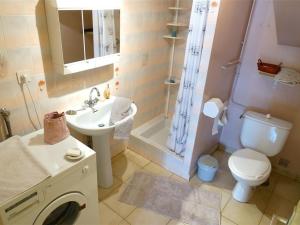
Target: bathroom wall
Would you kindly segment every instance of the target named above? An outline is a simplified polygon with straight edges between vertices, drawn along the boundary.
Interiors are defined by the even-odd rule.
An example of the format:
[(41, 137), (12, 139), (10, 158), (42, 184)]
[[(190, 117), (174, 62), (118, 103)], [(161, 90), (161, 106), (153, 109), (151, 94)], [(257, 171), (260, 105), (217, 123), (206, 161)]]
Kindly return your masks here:
[(132, 97), (138, 108), (138, 114), (135, 120), (135, 127), (162, 113), (164, 109), (166, 100), (165, 93), (166, 89), (164, 83), (168, 73), (169, 53), (169, 43), (161, 37), (169, 32), (166, 23), (170, 20), (171, 14), (169, 13), (168, 6), (172, 5), (173, 1), (158, 0), (150, 1), (128, 0), (123, 3), (121, 34), (121, 48), (120, 71), (120, 81), (122, 88), (119, 94)]
[[(252, 0), (237, 1), (233, 0), (220, 0), (220, 6), (214, 37), (212, 41), (212, 48), (206, 80), (204, 80), (204, 95), (202, 104), (211, 98), (215, 97), (220, 98), (223, 102), (228, 100), (230, 95), (232, 85), (234, 78), (235, 67), (230, 67), (224, 70), (221, 67), (231, 61), (238, 59), (241, 51), (242, 43), (246, 30), (252, 5)], [(196, 162), (200, 155), (207, 153), (217, 147), (219, 140), (220, 134), (212, 135), (213, 119), (207, 117), (201, 113), (199, 120), (194, 150), (192, 157), (191, 172), (195, 169)]]
[[(121, 57), (118, 74), (114, 79), (113, 76), (114, 71), (113, 65), (68, 76), (57, 75), (52, 68), (44, 4), (44, 0), (0, 0), (0, 107), (7, 107), (11, 112), (12, 129), (14, 134), (23, 135), (34, 130), (33, 125), (40, 128), (34, 112), (34, 108), (27, 89), (25, 85), (23, 92), (17, 83), (16, 72), (24, 69), (32, 79), (31, 83), (28, 85), (32, 93), (40, 120), (46, 112), (55, 110), (62, 111), (74, 107), (79, 107), (88, 96), (90, 88), (97, 85), (103, 90), (105, 83), (110, 83), (114, 93), (132, 98), (138, 106), (138, 111), (135, 122), (136, 126), (163, 112), (165, 97), (165, 89), (163, 82), (167, 74), (169, 55), (169, 44), (160, 37), (168, 31), (165, 25), (170, 15), (168, 9), (170, 2), (163, 0), (142, 1), (134, 0), (124, 0), (121, 15), (121, 44)], [(41, 92), (37, 84), (39, 80), (46, 80), (46, 86)], [(119, 90), (115, 91), (114, 83), (118, 79), (120, 83)], [(28, 111), (26, 108), (25, 97), (27, 101)]]
[[(291, 176), (300, 176), (300, 165), (299, 163), (300, 153), (299, 149), (300, 143), (299, 135), (300, 131), (300, 86), (291, 87), (280, 84), (275, 84), (271, 78), (260, 75), (257, 71), (256, 63), (259, 58), (267, 62), (276, 64), (282, 62), (284, 66), (290, 67), (300, 71), (300, 48), (281, 45), (277, 44), (276, 30), (273, 6), (273, 1), (257, 1), (245, 50), (240, 70), (236, 84), (236, 88), (232, 95), (233, 101), (230, 105), (228, 114), (229, 116), (229, 123), (223, 130), (221, 138), (221, 142), (226, 146), (228, 150), (241, 148), (239, 138), (242, 122), (240, 115), (247, 109), (263, 113), (271, 113), (274, 117), (278, 117), (289, 121), (293, 123), (293, 128), (281, 153), (277, 156), (272, 158), (273, 166)], [(281, 158), (288, 160), (289, 164), (287, 168), (278, 165), (278, 160)]]

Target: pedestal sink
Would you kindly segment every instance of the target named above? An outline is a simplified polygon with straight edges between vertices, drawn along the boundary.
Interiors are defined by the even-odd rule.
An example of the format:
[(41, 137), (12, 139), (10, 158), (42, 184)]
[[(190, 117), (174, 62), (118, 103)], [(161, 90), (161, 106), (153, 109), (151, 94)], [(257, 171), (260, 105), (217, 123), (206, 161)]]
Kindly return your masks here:
[(76, 115), (66, 115), (68, 125), (77, 131), (85, 135), (92, 136), (93, 145), (93, 149), (96, 151), (97, 163), (98, 185), (105, 188), (112, 186), (113, 182), (110, 146), (109, 141), (110, 135), (116, 126), (124, 123), (133, 118), (137, 111), (137, 107), (133, 102), (131, 105), (131, 109), (129, 115), (115, 124), (114, 125), (110, 124), (110, 119), (112, 107), (114, 100), (118, 97), (112, 97), (104, 101), (96, 104), (93, 109), (89, 108), (82, 110), (78, 111)]

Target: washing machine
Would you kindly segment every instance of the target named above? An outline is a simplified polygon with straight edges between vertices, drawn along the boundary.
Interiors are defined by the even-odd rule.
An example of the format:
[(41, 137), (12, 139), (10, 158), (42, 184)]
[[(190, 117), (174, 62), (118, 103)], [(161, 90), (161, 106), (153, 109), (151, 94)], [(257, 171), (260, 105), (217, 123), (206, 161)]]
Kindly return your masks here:
[[(49, 177), (42, 182), (4, 203), (0, 205), (0, 214), (3, 225), (94, 225), (99, 224), (98, 195), (97, 188), (96, 156), (95, 152), (71, 136), (59, 143), (52, 145), (45, 144), (43, 140), (43, 131), (41, 130), (22, 137), (23, 142), (27, 145), (29, 150), (34, 157), (49, 173)], [(65, 156), (66, 151), (71, 148), (79, 148), (84, 154), (82, 159), (75, 161), (68, 160)]]

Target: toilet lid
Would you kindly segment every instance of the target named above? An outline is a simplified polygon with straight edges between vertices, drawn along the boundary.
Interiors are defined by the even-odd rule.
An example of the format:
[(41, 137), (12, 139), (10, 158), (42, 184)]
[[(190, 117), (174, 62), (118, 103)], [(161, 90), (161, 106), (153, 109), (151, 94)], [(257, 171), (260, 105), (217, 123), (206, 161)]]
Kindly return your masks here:
[(270, 173), (271, 169), (271, 164), (268, 158), (263, 154), (251, 149), (241, 149), (232, 154), (230, 158), (229, 159), (228, 164), (231, 171), (242, 178), (249, 179), (259, 179), (264, 177)]

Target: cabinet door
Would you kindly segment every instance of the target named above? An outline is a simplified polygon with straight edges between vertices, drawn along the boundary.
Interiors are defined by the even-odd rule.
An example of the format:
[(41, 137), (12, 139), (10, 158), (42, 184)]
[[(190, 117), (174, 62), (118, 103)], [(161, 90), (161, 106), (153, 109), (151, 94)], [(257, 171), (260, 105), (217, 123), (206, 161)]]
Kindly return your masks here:
[(84, 38), (85, 54), (86, 59), (90, 59), (94, 58), (94, 36), (93, 19), (93, 15), (92, 10), (84, 10), (83, 13), (84, 34)]
[(80, 10), (59, 10), (59, 16), (61, 36), (63, 54), (64, 64), (66, 64), (84, 60), (85, 59), (84, 44), (84, 39), (82, 15), (82, 11)]

